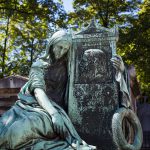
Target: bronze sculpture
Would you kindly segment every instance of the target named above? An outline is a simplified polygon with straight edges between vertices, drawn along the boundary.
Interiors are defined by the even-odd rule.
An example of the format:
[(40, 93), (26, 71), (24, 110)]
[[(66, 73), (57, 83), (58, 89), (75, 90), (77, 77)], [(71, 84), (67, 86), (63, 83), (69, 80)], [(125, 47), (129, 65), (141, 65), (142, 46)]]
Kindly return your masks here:
[[(68, 79), (67, 70), (67, 53), (71, 46), (71, 36), (62, 30), (55, 33), (51, 38), (47, 47), (46, 53), (43, 57), (33, 64), (30, 71), (29, 80), (21, 90), (18, 96), (19, 99), (12, 108), (5, 113), (0, 119), (0, 148), (4, 150), (7, 149), (29, 149), (38, 150), (42, 149), (47, 150), (49, 149), (54, 150), (69, 150), (73, 149), (86, 150), (95, 149), (95, 147), (87, 144), (82, 140), (76, 131), (71, 122), (69, 118), (65, 112), (61, 107), (65, 108), (66, 101), (65, 100), (65, 96), (67, 84), (67, 77)], [(118, 70), (124, 71), (124, 66), (122, 60), (117, 55), (111, 60), (114, 67)]]
[[(57, 150), (60, 149), (74, 149), (79, 146), (88, 149), (95, 149), (95, 148), (86, 144), (81, 139), (74, 128), (69, 118), (63, 109), (58, 106), (54, 101), (59, 101), (63, 100), (66, 86), (67, 79), (66, 60), (67, 53), (71, 45), (71, 40), (66, 32), (62, 30), (57, 32), (51, 37), (46, 53), (44, 57), (33, 64), (30, 71), (30, 75), (29, 80), (21, 90), (18, 95), (19, 99), (12, 108), (3, 115), (0, 120), (0, 149), (21, 149), (30, 148), (35, 150), (44, 149), (44, 150), (49, 149)], [(49, 87), (48, 92), (50, 94), (49, 98), (46, 93), (45, 77), (49, 79), (47, 83)], [(49, 78), (44, 76), (44, 71), (49, 71), (50, 75)]]

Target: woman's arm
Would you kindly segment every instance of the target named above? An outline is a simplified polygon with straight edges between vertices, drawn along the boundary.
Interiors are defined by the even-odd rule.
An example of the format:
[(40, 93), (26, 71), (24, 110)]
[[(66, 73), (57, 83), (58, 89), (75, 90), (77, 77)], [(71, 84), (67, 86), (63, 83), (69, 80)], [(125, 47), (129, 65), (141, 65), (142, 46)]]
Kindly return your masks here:
[(128, 107), (130, 107), (131, 103), (131, 100), (129, 92), (127, 87), (127, 83), (125, 82), (124, 75), (125, 67), (122, 59), (121, 56), (117, 55), (114, 55), (111, 59), (112, 64), (113, 62), (113, 66), (116, 70), (116, 73), (115, 78), (117, 82), (119, 82), (120, 87), (120, 91), (123, 92), (124, 95), (122, 99), (122, 102), (121, 102), (123, 106)]
[(61, 136), (63, 138), (64, 138), (67, 136), (66, 132), (67, 134), (66, 126), (65, 128), (64, 122), (60, 114), (59, 113), (54, 107), (51, 103), (49, 99), (45, 93), (43, 89), (37, 88), (34, 89), (34, 94), (36, 98), (37, 101), (42, 108), (48, 112), (52, 119), (53, 124), (53, 128), (55, 132)]
[(46, 88), (44, 78), (44, 72), (45, 68), (49, 65), (48, 63), (42, 60), (39, 60), (34, 63), (33, 64), (30, 71), (29, 78), (29, 84), (27, 90), (28, 88), (29, 93), (31, 93), (31, 95), (34, 95), (38, 104), (49, 114), (52, 120), (53, 126), (54, 131), (58, 134), (63, 137), (65, 136), (66, 130), (63, 119), (62, 118), (58, 111), (56, 109), (51, 102), (45, 92)]
[(50, 115), (52, 115), (56, 113), (58, 113), (56, 109), (54, 108), (49, 99), (45, 93), (43, 89), (39, 88), (35, 88), (34, 90), (34, 94), (36, 98), (36, 99), (40, 106), (46, 110)]

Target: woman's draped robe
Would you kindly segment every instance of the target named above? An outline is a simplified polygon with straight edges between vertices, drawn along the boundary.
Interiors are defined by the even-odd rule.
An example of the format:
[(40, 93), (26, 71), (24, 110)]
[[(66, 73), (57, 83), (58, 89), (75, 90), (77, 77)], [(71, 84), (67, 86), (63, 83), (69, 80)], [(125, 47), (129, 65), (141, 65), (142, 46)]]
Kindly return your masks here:
[[(29, 80), (23, 87), (18, 95), (19, 100), (17, 100), (14, 106), (3, 115), (0, 119), (0, 148), (4, 150), (5, 149), (24, 149), (29, 148), (35, 150), (43, 149), (44, 150), (48, 150), (69, 149), (68, 146), (77, 141), (81, 142), (80, 138), (73, 126), (70, 120), (62, 108), (57, 105), (58, 104), (63, 107), (65, 107), (65, 101), (64, 99), (66, 90), (67, 80), (67, 70), (66, 59), (62, 59), (57, 62), (53, 65), (50, 65), (45, 61), (41, 59), (34, 63), (31, 68), (30, 73)], [(61, 139), (59, 135), (56, 134), (53, 130), (53, 124), (50, 116), (37, 102), (33, 92), (35, 88), (39, 88), (43, 89), (46, 93), (50, 100), (53, 105), (61, 115), (65, 123), (65, 125), (68, 131), (67, 139)]]

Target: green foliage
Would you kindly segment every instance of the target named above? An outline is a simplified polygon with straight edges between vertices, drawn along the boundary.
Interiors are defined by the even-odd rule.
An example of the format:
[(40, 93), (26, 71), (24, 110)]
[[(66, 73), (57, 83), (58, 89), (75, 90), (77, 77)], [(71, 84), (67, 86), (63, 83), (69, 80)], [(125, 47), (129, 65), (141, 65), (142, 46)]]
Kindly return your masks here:
[(127, 23), (127, 18), (131, 18), (129, 17), (133, 16), (133, 12), (138, 9), (138, 7), (141, 2), (141, 0), (136, 0), (132, 1), (128, 0), (96, 0), (74, 0), (74, 4), (73, 4), (75, 11), (76, 12), (72, 12), (68, 15), (70, 16), (69, 24), (73, 24), (78, 23), (82, 24), (89, 20), (94, 16), (96, 17), (96, 18), (102, 26), (106, 27), (110, 27), (117, 23), (123, 25)]
[(0, 59), (0, 66), (2, 66), (2, 70), (0, 70), (0, 75), (1, 77), (13, 74), (28, 75), (29, 69), (32, 63), (37, 57), (43, 53), (46, 44), (46, 40), (51, 32), (54, 30), (56, 25), (59, 27), (66, 27), (65, 21), (66, 19), (66, 13), (61, 2), (57, 2), (53, 0), (8, 0), (0, 2), (0, 24), (1, 22), (0, 31), (0, 53), (2, 57)]
[(126, 28), (126, 32), (122, 32), (119, 48), (120, 55), (122, 53), (124, 58), (128, 64), (134, 64), (136, 68), (138, 78), (140, 82), (141, 86), (143, 92), (150, 96), (150, 52), (150, 2), (149, 0), (145, 0), (141, 6), (140, 5), (141, 8), (139, 12), (138, 13), (138, 18), (135, 18), (132, 22), (132, 27), (127, 29)]

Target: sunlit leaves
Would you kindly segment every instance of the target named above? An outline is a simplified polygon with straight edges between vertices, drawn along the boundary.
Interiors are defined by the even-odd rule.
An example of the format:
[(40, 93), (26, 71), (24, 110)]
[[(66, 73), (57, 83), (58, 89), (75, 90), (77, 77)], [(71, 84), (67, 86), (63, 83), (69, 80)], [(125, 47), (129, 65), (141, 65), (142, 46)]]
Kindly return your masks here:
[[(98, 21), (102, 24), (102, 26), (108, 27), (112, 27), (116, 23), (121, 25), (126, 24), (127, 21), (126, 18), (129, 17), (133, 16), (136, 10), (137, 11), (139, 8), (139, 4), (141, 4), (141, 0), (130, 1), (124, 0), (96, 0), (98, 1), (92, 0), (75, 0), (72, 2), (74, 2), (73, 6), (77, 15), (77, 16), (72, 13), (68, 14), (70, 15), (70, 18), (69, 23), (71, 24), (77, 22), (82, 22), (89, 20), (94, 16), (95, 16)], [(82, 20), (78, 19), (81, 18), (82, 18)]]
[[(5, 76), (16, 73), (18, 73), (21, 75), (27, 75), (30, 67), (33, 61), (44, 51), (46, 43), (46, 39), (51, 31), (54, 30), (56, 23), (60, 27), (66, 27), (65, 24), (66, 14), (62, 5), (61, 2), (57, 2), (53, 0), (8, 0), (0, 2), (0, 24), (1, 22), (0, 31), (0, 52), (5, 60), (4, 65), (5, 70), (0, 70), (0, 73)], [(8, 33), (7, 30), (7, 23), (8, 25)], [(6, 51), (4, 56), (4, 50)], [(9, 18), (9, 23), (7, 22)]]
[(140, 9), (138, 13), (138, 17), (133, 19), (131, 23), (132, 23), (132, 27), (130, 28), (126, 28), (126, 32), (125, 33), (121, 32), (121, 34), (119, 46), (120, 50), (120, 54), (122, 54), (121, 50), (121, 48), (124, 54), (123, 56), (127, 63), (130, 64), (134, 64), (134, 65), (136, 68), (138, 79), (140, 83), (143, 92), (144, 92), (148, 95), (150, 95), (150, 51), (150, 2), (149, 0), (145, 0), (141, 6), (140, 4)]

